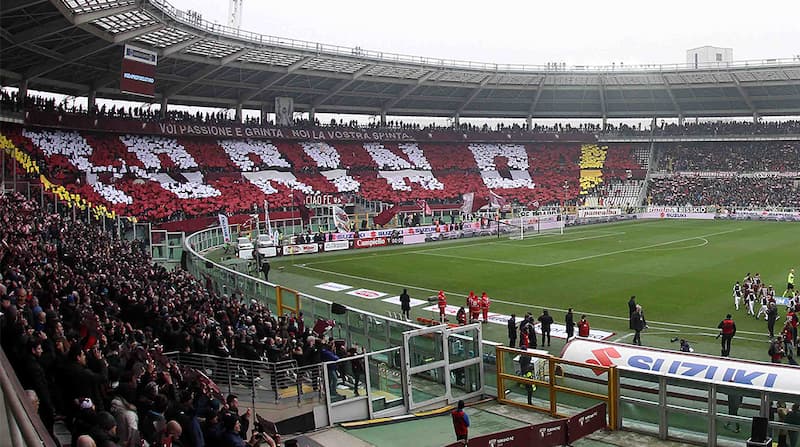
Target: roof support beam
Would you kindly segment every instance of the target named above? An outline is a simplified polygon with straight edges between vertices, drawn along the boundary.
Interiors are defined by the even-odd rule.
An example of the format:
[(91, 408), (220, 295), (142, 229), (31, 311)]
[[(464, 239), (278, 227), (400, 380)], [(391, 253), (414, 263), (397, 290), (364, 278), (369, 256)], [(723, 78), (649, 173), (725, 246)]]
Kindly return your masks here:
[(679, 118), (682, 118), (684, 116), (683, 111), (676, 99), (672, 90), (671, 85), (662, 72), (661, 78), (666, 88), (666, 90), (674, 106)]
[(132, 11), (138, 9), (140, 6), (137, 3), (109, 8), (91, 12), (73, 15), (70, 19), (76, 26), (92, 22), (93, 21), (107, 17)]
[(16, 47), (25, 45), (61, 32), (66, 31), (74, 27), (75, 26), (61, 18), (58, 18), (39, 26), (31, 28), (13, 35), (8, 34), (7, 39), (13, 44), (2, 48), (5, 51)]
[(142, 27), (128, 31), (119, 33), (114, 36), (113, 41), (116, 43), (123, 43), (127, 41), (146, 34), (160, 30), (166, 27), (166, 25), (162, 23), (159, 23), (148, 26)]
[(114, 46), (115, 44), (99, 40), (88, 45), (73, 51), (65, 55), (59, 60), (33, 67), (25, 73), (25, 78), (34, 79), (45, 75), (63, 66), (72, 64), (92, 55)]
[(167, 92), (166, 96), (171, 97), (197, 82), (209, 76), (218, 71), (245, 54), (251, 50), (248, 48), (243, 48), (212, 63), (215, 65), (211, 65), (197, 73), (195, 76), (187, 80), (183, 83)]
[(353, 73), (351, 79), (340, 81), (336, 86), (320, 99), (315, 101), (312, 106), (315, 108), (329, 100), (345, 88), (350, 85), (372, 68), (375, 66), (373, 65), (368, 65)]
[(203, 41), (203, 37), (197, 37), (178, 43), (172, 45), (163, 49), (160, 53), (160, 58), (166, 58), (172, 55)]
[(416, 83), (408, 86), (401, 91), (400, 94), (383, 105), (382, 109), (384, 112), (390, 109), (413, 92), (433, 75), (437, 71), (431, 70), (424, 75), (417, 79)]
[(528, 112), (528, 115), (532, 117), (534, 114), (542, 93), (546, 77), (547, 76), (543, 75), (540, 80), (537, 87), (535, 97), (533, 102), (532, 102)]
[(48, 0), (4, 0), (0, 6), (0, 11), (4, 15), (26, 8), (40, 4), (48, 2)]
[(605, 78), (601, 75), (599, 77), (599, 81), (598, 86), (600, 99), (601, 111), (601, 115), (603, 127), (604, 129), (605, 127), (608, 115), (607, 112), (606, 96), (605, 87)]
[(285, 73), (278, 74), (263, 84), (257, 89), (240, 98), (240, 102), (244, 102), (248, 101), (266, 90), (267, 90), (293, 73), (315, 57), (309, 56), (294, 63), (288, 66)]
[(755, 107), (746, 91), (744, 90), (735, 72), (731, 72), (731, 77), (734, 81), (737, 89), (742, 98), (747, 105), (750, 109), (755, 120), (759, 115), (759, 113), (756, 107)]
[(456, 116), (460, 116), (463, 111), (477, 96), (483, 89), (484, 87), (495, 74), (487, 74), (481, 81), (478, 87), (474, 89), (467, 99), (460, 105), (456, 111)]

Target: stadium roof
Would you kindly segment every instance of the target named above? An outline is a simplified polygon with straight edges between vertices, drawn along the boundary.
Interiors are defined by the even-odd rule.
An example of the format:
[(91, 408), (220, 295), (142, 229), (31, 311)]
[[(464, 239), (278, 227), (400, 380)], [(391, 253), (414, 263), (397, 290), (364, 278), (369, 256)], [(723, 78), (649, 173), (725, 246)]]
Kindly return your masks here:
[(156, 102), (166, 97), (171, 104), (232, 108), (241, 103), (245, 109), (273, 110), (275, 96), (293, 96), (296, 111), (450, 117), (563, 118), (709, 117), (800, 114), (800, 60), (777, 59), (717, 64), (696, 68), (683, 65), (618, 66), (614, 67), (508, 65), (424, 58), (268, 36), (222, 26), (177, 9), (164, 0), (3, 0), (0, 4), (0, 82), (4, 85), (18, 85), (26, 79), (28, 88), (86, 97), (93, 90), (99, 98), (139, 100), (118, 90), (123, 44), (127, 43), (159, 52), (156, 82)]

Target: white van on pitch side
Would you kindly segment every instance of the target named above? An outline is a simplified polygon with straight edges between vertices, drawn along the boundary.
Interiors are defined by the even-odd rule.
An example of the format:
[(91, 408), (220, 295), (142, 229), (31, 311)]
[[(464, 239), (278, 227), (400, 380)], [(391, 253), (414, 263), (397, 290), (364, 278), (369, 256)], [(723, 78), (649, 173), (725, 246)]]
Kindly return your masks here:
[(267, 255), (270, 248), (274, 247), (274, 242), (271, 236), (267, 234), (260, 234), (256, 241), (256, 250), (262, 255)]
[(253, 259), (253, 254), (254, 246), (250, 239), (246, 237), (239, 237), (236, 244), (238, 253), (238, 257), (242, 259)]

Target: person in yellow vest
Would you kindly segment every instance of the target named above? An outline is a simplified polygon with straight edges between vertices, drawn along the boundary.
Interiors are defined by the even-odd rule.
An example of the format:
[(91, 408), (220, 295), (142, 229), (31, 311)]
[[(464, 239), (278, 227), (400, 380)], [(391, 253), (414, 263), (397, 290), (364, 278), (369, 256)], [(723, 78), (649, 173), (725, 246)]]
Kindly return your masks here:
[[(528, 405), (532, 405), (532, 397), (533, 393), (536, 389), (536, 386), (533, 384), (524, 384), (527, 392), (527, 401)], [(530, 380), (534, 380), (534, 366), (529, 366), (523, 377)]]
[(795, 272), (794, 268), (791, 268), (788, 274), (787, 279), (787, 288), (785, 292), (784, 292), (782, 296), (786, 296), (787, 292), (789, 293), (789, 297), (793, 296), (794, 290), (794, 276), (795, 278), (794, 272)]

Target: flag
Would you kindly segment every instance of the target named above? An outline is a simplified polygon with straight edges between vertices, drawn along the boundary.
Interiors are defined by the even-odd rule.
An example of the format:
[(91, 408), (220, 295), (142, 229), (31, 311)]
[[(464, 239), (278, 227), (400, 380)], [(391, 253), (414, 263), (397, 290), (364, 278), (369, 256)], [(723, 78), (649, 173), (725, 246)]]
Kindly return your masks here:
[(223, 239), (225, 243), (231, 242), (231, 236), (229, 224), (227, 216), (223, 214), (218, 214), (218, 217), (222, 231), (223, 235)]
[(304, 223), (310, 223), (310, 211), (305, 203), (305, 195), (302, 191), (298, 190), (292, 190), (292, 197), (293, 205), (299, 209), (301, 220)]
[(507, 202), (506, 199), (498, 195), (492, 191), (490, 190), (489, 192), (490, 196), (489, 198), (490, 202), (490, 206), (493, 208), (497, 208), (502, 209), (505, 207)]
[(485, 197), (480, 196), (476, 196), (475, 193), (466, 193), (461, 195), (464, 202), (462, 206), (462, 212), (465, 214), (471, 214), (485, 206), (489, 204), (489, 200)]
[(424, 199), (419, 199), (417, 202), (423, 212), (424, 215), (433, 215), (433, 212), (431, 208)]
[(373, 222), (377, 225), (383, 226), (390, 222), (399, 211), (399, 205), (395, 205), (391, 207), (384, 210), (373, 218)]
[(469, 214), (473, 212), (472, 208), (474, 199), (474, 193), (462, 193), (462, 199), (463, 203), (461, 209), (462, 214)]
[(350, 223), (348, 214), (340, 206), (334, 205), (332, 207), (332, 212), (334, 224), (338, 232), (342, 233), (346, 233), (350, 231)]
[(265, 223), (267, 234), (271, 236), (273, 232), (269, 215), (268, 205), (268, 201), (265, 199), (264, 203), (265, 211)]

